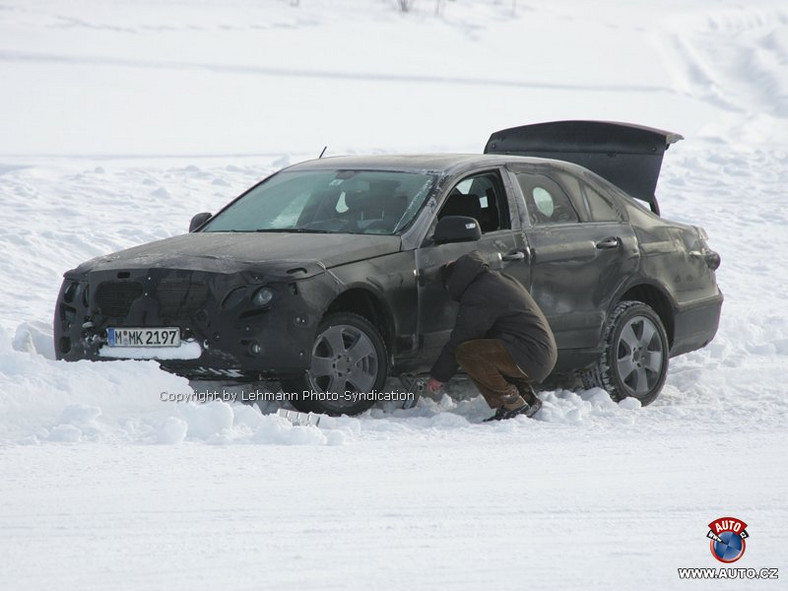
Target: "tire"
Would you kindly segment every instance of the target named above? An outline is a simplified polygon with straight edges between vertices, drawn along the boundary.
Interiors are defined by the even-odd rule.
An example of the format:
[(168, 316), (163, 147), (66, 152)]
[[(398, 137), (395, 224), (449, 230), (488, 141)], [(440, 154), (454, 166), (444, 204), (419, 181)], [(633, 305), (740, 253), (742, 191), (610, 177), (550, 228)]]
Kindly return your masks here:
[(638, 399), (644, 407), (656, 399), (663, 386), (667, 375), (669, 360), (669, 347), (666, 331), (660, 318), (650, 306), (637, 301), (623, 301), (616, 306), (606, 323), (603, 332), (604, 350), (592, 372), (593, 382), (606, 390), (614, 401), (620, 401), (628, 397)]
[(281, 383), (285, 390), (295, 394), (291, 404), (298, 410), (304, 412), (314, 412), (332, 415), (356, 415), (372, 407), (375, 402), (373, 395), (354, 400), (352, 394), (380, 391), (384, 386), (388, 372), (387, 350), (381, 335), (374, 325), (360, 315), (349, 313), (335, 313), (325, 317), (318, 327), (317, 335), (312, 348), (311, 367), (304, 375)]

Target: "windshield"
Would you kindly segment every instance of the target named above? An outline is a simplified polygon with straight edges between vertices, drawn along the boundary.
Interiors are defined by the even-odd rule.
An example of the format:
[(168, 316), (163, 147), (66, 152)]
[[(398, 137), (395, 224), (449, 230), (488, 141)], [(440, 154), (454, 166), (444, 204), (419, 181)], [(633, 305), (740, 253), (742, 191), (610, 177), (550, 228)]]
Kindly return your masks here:
[(251, 190), (209, 222), (202, 231), (211, 232), (230, 231), (249, 232), (262, 231), (382, 234), (395, 234), (406, 226), (419, 210), (434, 184), (434, 174), (390, 171), (350, 170), (311, 171), (291, 170), (278, 173)]

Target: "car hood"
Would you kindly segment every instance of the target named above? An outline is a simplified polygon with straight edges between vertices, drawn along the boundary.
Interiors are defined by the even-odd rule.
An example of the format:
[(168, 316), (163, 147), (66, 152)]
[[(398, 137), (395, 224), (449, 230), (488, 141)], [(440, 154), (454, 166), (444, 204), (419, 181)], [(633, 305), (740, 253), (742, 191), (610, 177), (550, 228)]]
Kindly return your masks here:
[(342, 234), (256, 233), (217, 232), (197, 232), (178, 236), (142, 245), (87, 261), (73, 271), (77, 274), (98, 271), (149, 268), (170, 268), (221, 273), (233, 273), (246, 270), (263, 268), (270, 272), (301, 278), (321, 272), (325, 269), (396, 252), (401, 249), (401, 239), (397, 236)]

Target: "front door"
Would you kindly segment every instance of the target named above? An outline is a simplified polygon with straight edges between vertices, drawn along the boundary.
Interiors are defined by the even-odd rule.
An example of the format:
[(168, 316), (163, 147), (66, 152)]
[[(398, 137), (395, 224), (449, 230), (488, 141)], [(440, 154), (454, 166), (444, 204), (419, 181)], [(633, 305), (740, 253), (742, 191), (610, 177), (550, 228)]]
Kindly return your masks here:
[[(508, 273), (527, 286), (530, 281), (530, 269), (527, 254), (525, 250), (516, 205), (511, 198), (510, 179), (498, 169), (493, 169), (466, 175), (453, 183), (442, 197), (425, 244), (416, 251), (416, 267), (418, 271), (418, 322), (419, 346), (423, 363), (422, 371), (427, 371), (447, 341), (454, 326), (459, 304), (451, 300), (442, 283), (441, 270), (443, 266), (472, 251), (477, 251), (490, 264), (490, 268)], [(438, 219), (448, 215), (460, 215), (476, 218), (482, 231), (482, 238), (477, 241), (436, 245), (430, 243), (431, 236)]]

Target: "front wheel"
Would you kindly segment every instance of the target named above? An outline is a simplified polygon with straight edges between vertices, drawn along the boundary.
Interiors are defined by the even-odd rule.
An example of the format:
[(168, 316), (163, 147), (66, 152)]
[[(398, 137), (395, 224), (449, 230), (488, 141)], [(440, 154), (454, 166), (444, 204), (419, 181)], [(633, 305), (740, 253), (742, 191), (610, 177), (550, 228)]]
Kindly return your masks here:
[(604, 350), (592, 372), (597, 385), (605, 389), (616, 402), (628, 397), (638, 399), (644, 407), (654, 401), (663, 387), (668, 372), (669, 346), (666, 332), (661, 320), (651, 307), (641, 302), (633, 301), (623, 301), (615, 307), (604, 328)]
[(350, 313), (335, 313), (327, 316), (320, 324), (312, 349), (311, 366), (303, 376), (283, 382), (284, 389), (295, 395), (292, 401), (294, 407), (303, 412), (317, 412), (331, 415), (358, 414), (372, 407), (375, 402), (374, 392), (382, 390), (387, 377), (388, 367), (385, 343), (376, 327), (363, 317)]

